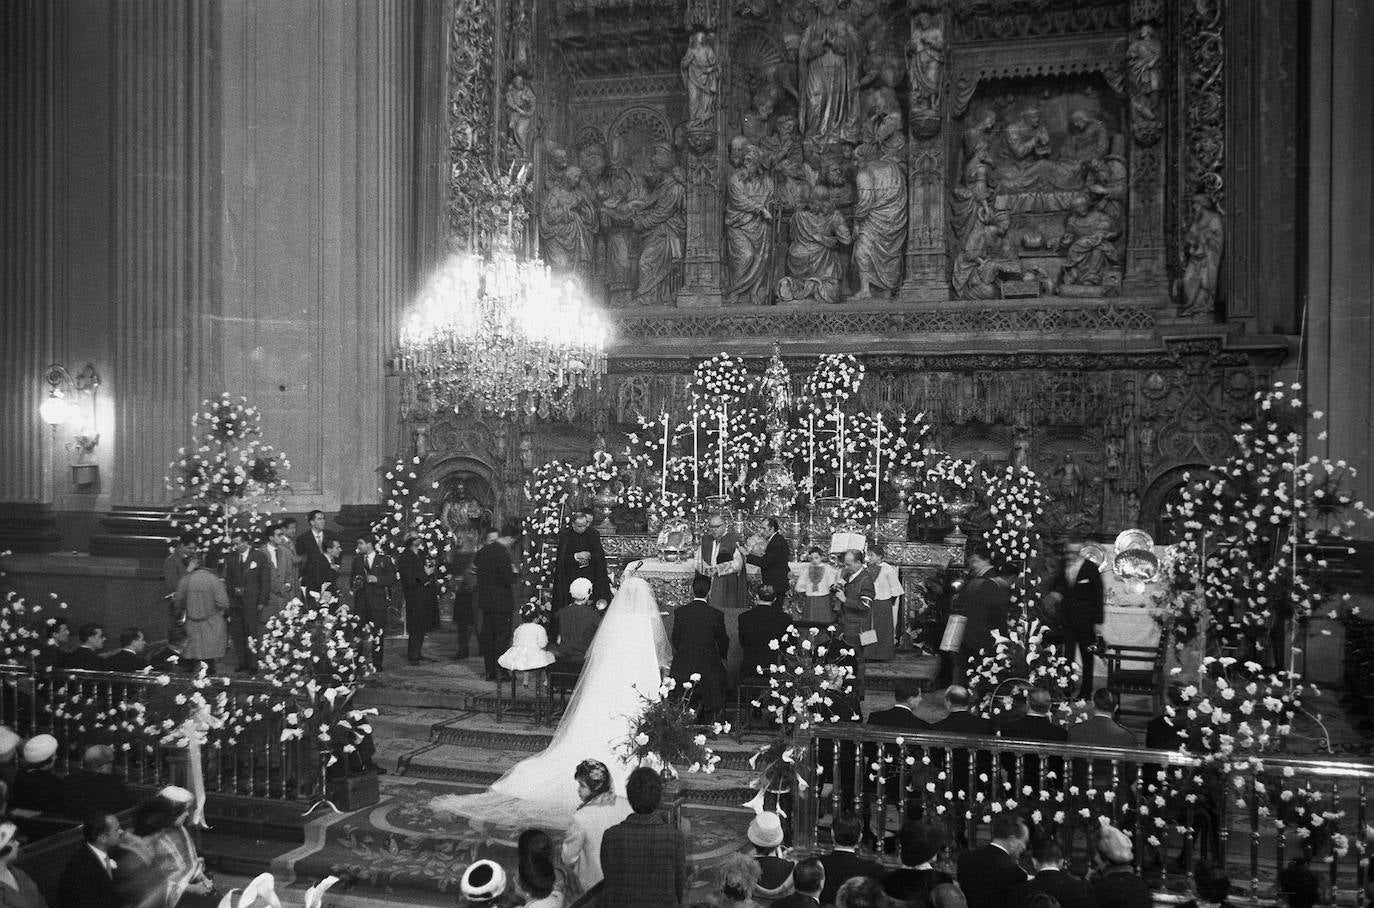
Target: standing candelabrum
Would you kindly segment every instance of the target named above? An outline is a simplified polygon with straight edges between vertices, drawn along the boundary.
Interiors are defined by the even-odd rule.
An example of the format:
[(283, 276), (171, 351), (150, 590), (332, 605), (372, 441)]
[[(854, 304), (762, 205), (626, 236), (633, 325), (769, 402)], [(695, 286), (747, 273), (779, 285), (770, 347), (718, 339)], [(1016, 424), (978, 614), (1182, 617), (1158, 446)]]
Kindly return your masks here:
[(971, 497), (950, 500), (945, 503), (945, 513), (953, 520), (954, 524), (952, 532), (944, 537), (944, 543), (959, 545), (966, 543), (968, 537), (963, 531), (961, 523), (974, 508), (974, 502)]
[(900, 469), (889, 479), (889, 484), (898, 497), (897, 507), (889, 515), (896, 518), (909, 518), (910, 514), (907, 502), (911, 492), (915, 490), (918, 483), (917, 477), (909, 471), (904, 469)]

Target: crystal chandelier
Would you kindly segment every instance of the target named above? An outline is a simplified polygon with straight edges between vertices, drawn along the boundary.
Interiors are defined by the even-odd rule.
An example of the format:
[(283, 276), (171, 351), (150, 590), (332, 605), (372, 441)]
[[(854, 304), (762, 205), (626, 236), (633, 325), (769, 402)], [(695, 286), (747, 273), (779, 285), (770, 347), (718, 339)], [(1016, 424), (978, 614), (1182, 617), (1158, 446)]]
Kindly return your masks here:
[(607, 323), (599, 309), (589, 304), (576, 281), (556, 279), (541, 261), (518, 261), (508, 240), (501, 240), (492, 255), (484, 260), (469, 253), (452, 256), (429, 281), (401, 330), (399, 367), (412, 383), (416, 400), (431, 410), (458, 409), (466, 402), (502, 417), (521, 412), (531, 416), (571, 418), (575, 410), (574, 395), (578, 388), (594, 388), (606, 371)]

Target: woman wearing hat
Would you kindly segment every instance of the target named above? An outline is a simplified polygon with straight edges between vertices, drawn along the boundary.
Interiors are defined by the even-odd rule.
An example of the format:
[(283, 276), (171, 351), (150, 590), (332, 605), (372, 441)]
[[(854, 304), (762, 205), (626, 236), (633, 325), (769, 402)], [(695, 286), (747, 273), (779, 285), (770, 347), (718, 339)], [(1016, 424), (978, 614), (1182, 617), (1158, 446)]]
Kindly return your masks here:
[(463, 899), (459, 904), (473, 906), (514, 906), (520, 903), (513, 893), (508, 893), (508, 878), (503, 868), (492, 860), (483, 859), (474, 862), (466, 868), (460, 882), (460, 889)]
[(1153, 903), (1150, 887), (1136, 871), (1133, 865), (1133, 846), (1130, 838), (1119, 829), (1109, 824), (1104, 818), (1096, 837), (1096, 850), (1099, 867), (1093, 883), (1099, 904), (1116, 908), (1148, 908)]
[(602, 838), (607, 829), (625, 820), (631, 812), (629, 804), (614, 794), (608, 767), (599, 761), (589, 759), (581, 762), (573, 772), (580, 803), (573, 813), (571, 823), (562, 842), (562, 860), (573, 876), (572, 881), (580, 892), (586, 892), (601, 882), (604, 876), (600, 856)]
[[(944, 897), (938, 904), (962, 906), (965, 902), (952, 875), (934, 868), (933, 861), (949, 842), (949, 830), (945, 824), (933, 817), (908, 821), (899, 832), (900, 854), (903, 867), (888, 874), (883, 881), (884, 890), (891, 897), (913, 905), (924, 906), (937, 904), (937, 891)], [(952, 898), (957, 894), (957, 901)]]
[(752, 820), (747, 831), (747, 838), (754, 848), (754, 858), (760, 869), (760, 877), (753, 887), (753, 894), (758, 897), (772, 900), (788, 895), (792, 890), (792, 872), (795, 864), (780, 856), (784, 842), (784, 833), (779, 815), (772, 811), (760, 811)]
[(46, 903), (34, 881), (23, 871), (13, 866), (19, 851), (19, 843), (15, 838), (18, 829), (13, 822), (0, 822), (0, 903), (10, 908), (46, 908)]

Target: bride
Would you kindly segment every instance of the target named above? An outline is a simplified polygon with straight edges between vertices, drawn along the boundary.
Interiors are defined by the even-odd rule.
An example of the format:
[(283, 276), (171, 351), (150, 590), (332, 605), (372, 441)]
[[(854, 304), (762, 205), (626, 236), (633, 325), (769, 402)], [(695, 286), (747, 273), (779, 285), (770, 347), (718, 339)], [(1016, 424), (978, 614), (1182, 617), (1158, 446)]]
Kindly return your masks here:
[(625, 763), (619, 747), (628, 737), (630, 719), (643, 708), (641, 696), (656, 697), (662, 672), (671, 666), (672, 653), (655, 598), (646, 580), (628, 576), (611, 602), (587, 652), (583, 670), (548, 748), (516, 764), (482, 794), (437, 797), (429, 804), (434, 812), (470, 818), (474, 821), (518, 828), (530, 825), (566, 829), (579, 802), (574, 770), (583, 760), (597, 759), (610, 769), (614, 793), (623, 796), (626, 779), (633, 767)]

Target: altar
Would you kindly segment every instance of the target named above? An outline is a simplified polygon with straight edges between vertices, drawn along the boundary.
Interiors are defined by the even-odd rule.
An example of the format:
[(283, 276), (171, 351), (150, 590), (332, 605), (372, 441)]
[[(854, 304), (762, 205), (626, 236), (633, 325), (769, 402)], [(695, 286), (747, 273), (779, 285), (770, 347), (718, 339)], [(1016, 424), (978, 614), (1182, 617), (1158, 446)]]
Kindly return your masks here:
[[(1104, 555), (1101, 570), (1104, 604), (1103, 638), (1109, 645), (1153, 648), (1158, 645), (1162, 629), (1157, 617), (1169, 589), (1166, 570), (1161, 567), (1159, 578), (1148, 582), (1127, 580), (1119, 576), (1112, 567), (1117, 553), (1114, 545), (1101, 545)], [(1166, 672), (1172, 667), (1181, 666), (1185, 674), (1196, 669), (1196, 660), (1191, 649), (1180, 654), (1171, 648), (1166, 655)], [(1167, 565), (1172, 555), (1172, 547), (1155, 545), (1152, 550), (1161, 565)], [(1098, 656), (1095, 663), (1095, 678), (1106, 679), (1106, 663)], [(1127, 669), (1148, 668), (1150, 663), (1144, 659), (1138, 663), (1128, 660), (1123, 664)]]

